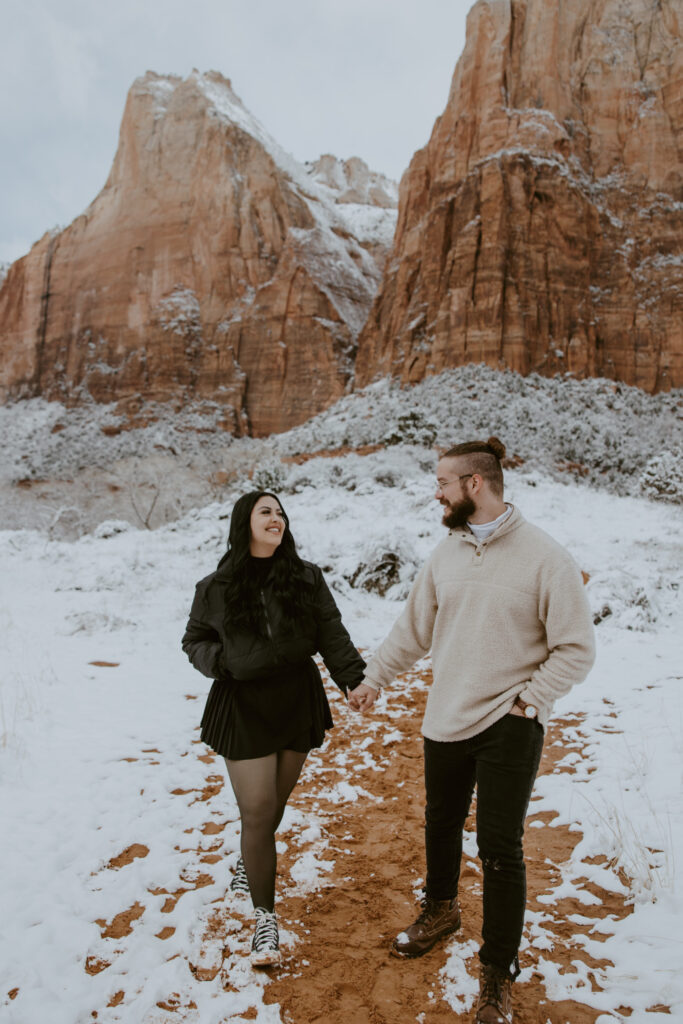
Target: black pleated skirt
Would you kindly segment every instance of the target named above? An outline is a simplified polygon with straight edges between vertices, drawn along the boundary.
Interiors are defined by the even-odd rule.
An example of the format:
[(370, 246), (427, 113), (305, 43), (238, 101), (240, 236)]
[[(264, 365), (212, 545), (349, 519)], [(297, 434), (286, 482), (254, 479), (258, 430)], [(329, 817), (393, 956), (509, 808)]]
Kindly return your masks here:
[(323, 744), (326, 729), (333, 728), (332, 716), (318, 668), (311, 658), (297, 665), (289, 666), (286, 671), (260, 679), (245, 681), (214, 681), (208, 696), (201, 723), (201, 739), (220, 755), (231, 760), (241, 760), (265, 756), (278, 750), (289, 749), (304, 753)]

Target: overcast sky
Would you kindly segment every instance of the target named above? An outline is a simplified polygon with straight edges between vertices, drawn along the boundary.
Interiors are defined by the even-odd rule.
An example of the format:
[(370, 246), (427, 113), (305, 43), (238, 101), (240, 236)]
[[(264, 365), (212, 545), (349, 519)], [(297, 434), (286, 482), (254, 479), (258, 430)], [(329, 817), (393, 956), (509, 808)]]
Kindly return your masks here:
[(48, 229), (71, 222), (92, 200), (106, 180), (115, 151), (126, 94), (133, 80), (147, 70), (188, 74), (194, 68), (219, 71), (231, 79), (234, 90), (280, 144), (300, 160), (315, 159), (322, 153), (362, 157), (372, 168), (398, 179), (415, 151), (428, 141), (434, 121), (445, 106), (453, 70), (464, 45), (467, 0), (170, 0), (6, 0), (0, 20), (0, 262), (20, 257)]

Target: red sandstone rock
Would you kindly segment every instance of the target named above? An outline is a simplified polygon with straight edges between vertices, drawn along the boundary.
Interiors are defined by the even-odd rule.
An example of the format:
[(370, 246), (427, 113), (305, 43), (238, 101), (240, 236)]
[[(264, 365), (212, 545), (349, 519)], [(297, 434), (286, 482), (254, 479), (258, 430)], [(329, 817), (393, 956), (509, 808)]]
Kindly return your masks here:
[(683, 291), (681, 248), (683, 232), (683, 20), (675, 0), (571, 0), (479, 0), (469, 14), (467, 45), (456, 69), (446, 109), (402, 180), (398, 230), (381, 288), (369, 315), (393, 228), (392, 185), (356, 159), (343, 162), (327, 155), (306, 169), (284, 153), (249, 114), (221, 75), (193, 73), (188, 79), (150, 74), (134, 83), (127, 101), (115, 163), (102, 193), (66, 231), (48, 234), (0, 280), (0, 399), (39, 395), (73, 404), (85, 397), (116, 402), (133, 417), (144, 401), (221, 402), (226, 430), (264, 434), (299, 424), (341, 396), (355, 377), (356, 387), (387, 373), (411, 382), (451, 366), (477, 361), (520, 371), (608, 376), (652, 390), (683, 385)]
[(389, 373), (409, 382), (468, 361), (547, 374), (605, 375), (652, 391), (683, 385), (683, 57), (681, 5), (673, 0), (571, 0), (479, 0), (469, 14), (466, 46), (456, 68), (446, 109), (436, 123), (429, 144), (415, 155), (401, 183), (398, 227), (383, 283), (358, 344), (356, 387)]
[(320, 184), (266, 134), (220, 75), (194, 73), (187, 79), (149, 73), (134, 83), (125, 106), (117, 154), (107, 183), (90, 207), (65, 230), (44, 236), (25, 257), (11, 266), (0, 292), (0, 334), (3, 350), (0, 372), (0, 399), (38, 395), (72, 404), (89, 395), (99, 402), (115, 401), (133, 416), (143, 401), (220, 401), (225, 407), (225, 425), (231, 432), (265, 434), (302, 422), (341, 396), (351, 381), (356, 342), (378, 284), (395, 221), (387, 185), (357, 160), (341, 166), (341, 181)]

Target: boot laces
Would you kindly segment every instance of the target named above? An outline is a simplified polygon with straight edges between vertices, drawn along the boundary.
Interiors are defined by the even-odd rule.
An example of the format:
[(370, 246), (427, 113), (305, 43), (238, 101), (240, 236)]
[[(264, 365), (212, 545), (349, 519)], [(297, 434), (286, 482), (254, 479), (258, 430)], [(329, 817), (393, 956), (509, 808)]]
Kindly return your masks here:
[(502, 1007), (507, 978), (503, 972), (488, 967), (483, 974), (480, 1001), (482, 1005), (491, 1004), (497, 1007)]
[(420, 904), (422, 909), (418, 919), (418, 923), (427, 923), (439, 915), (439, 910), (436, 904), (436, 901), (426, 896), (421, 899)]

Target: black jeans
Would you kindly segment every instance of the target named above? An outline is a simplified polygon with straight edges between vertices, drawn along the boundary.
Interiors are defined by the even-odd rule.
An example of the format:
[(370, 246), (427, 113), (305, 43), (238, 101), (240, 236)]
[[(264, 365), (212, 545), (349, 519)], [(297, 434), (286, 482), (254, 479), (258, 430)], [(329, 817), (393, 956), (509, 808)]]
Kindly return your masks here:
[(424, 741), (426, 801), (426, 848), (427, 870), (426, 895), (436, 900), (450, 899), (457, 895), (462, 851), (462, 836), (475, 784), (477, 788), (476, 824), (478, 849), (483, 868), (483, 943), (479, 955), (482, 962), (500, 967), (515, 977), (519, 972), (517, 954), (522, 934), (526, 897), (526, 877), (522, 843), (525, 817), (542, 750), (543, 730), (539, 722), (508, 714), (481, 733), (467, 740), (448, 742)]

